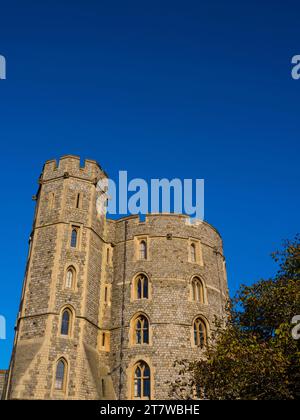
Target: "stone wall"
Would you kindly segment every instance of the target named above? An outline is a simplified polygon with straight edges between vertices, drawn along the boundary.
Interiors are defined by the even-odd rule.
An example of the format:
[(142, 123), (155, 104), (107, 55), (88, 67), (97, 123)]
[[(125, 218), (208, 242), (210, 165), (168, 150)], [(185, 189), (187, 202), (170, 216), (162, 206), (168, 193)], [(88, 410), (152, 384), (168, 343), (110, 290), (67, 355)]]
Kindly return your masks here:
[(7, 371), (3, 370), (0, 370), (0, 400), (4, 397), (3, 394), (4, 388), (6, 377)]

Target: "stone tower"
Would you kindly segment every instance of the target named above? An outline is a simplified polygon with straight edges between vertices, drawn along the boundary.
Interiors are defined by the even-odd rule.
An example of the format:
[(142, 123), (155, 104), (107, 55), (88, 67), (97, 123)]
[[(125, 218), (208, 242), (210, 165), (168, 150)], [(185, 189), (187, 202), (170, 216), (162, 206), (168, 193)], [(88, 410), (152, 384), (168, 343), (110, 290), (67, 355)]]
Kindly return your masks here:
[(88, 159), (81, 168), (79, 157), (65, 155), (58, 164), (54, 161), (46, 162), (40, 180), (35, 216), (11, 362), (4, 398), (12, 399), (169, 399), (167, 381), (173, 379), (173, 362), (179, 358), (198, 359), (212, 328), (215, 315), (222, 317), (227, 296), (226, 270), (221, 238), (217, 231), (205, 222), (191, 224), (187, 216), (167, 214), (147, 215), (145, 221), (133, 216), (114, 221), (98, 215), (96, 210), (97, 182), (107, 176), (97, 163)]

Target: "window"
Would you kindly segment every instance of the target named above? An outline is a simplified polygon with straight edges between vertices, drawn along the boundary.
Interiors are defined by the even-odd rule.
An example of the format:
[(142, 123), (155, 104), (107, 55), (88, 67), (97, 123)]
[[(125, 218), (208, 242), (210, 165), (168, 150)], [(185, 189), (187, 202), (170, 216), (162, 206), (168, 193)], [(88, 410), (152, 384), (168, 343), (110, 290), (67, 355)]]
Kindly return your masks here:
[(204, 296), (204, 288), (203, 283), (200, 278), (196, 277), (192, 280), (192, 297), (193, 301), (195, 301), (204, 304), (205, 301)]
[(140, 243), (140, 260), (146, 260), (147, 258), (147, 244), (145, 240), (142, 240)]
[(194, 263), (196, 263), (197, 258), (196, 257), (196, 246), (193, 242), (190, 247), (191, 262)]
[(111, 306), (111, 285), (109, 284), (105, 284), (103, 288), (101, 293), (102, 293), (103, 304), (106, 306)]
[(146, 316), (142, 315), (140, 315), (135, 319), (134, 324), (134, 344), (149, 344), (149, 322)]
[(149, 257), (149, 248), (150, 238), (147, 236), (135, 236), (134, 239), (135, 259), (138, 261), (148, 261)]
[(79, 192), (76, 196), (76, 208), (79, 209), (81, 208), (81, 201), (82, 203), (81, 198), (82, 198), (80, 193)]
[(105, 381), (103, 378), (101, 382), (102, 386), (102, 396), (105, 397), (106, 396), (106, 392)]
[(196, 240), (190, 239), (189, 244), (189, 262), (195, 264), (197, 264), (203, 266), (203, 259), (201, 242), (198, 240)]
[(147, 363), (141, 361), (136, 364), (134, 368), (133, 389), (134, 389), (133, 396), (134, 399), (141, 399), (150, 400), (151, 396), (151, 376), (150, 369)]
[(134, 283), (134, 298), (137, 299), (148, 299), (149, 297), (149, 282), (147, 276), (144, 274), (140, 274), (142, 275), (137, 276)]
[(71, 326), (71, 322), (72, 314), (70, 310), (69, 309), (65, 309), (62, 314), (61, 325), (61, 335), (66, 336), (70, 335)]
[(113, 264), (113, 246), (111, 245), (106, 245), (106, 263), (108, 266), (112, 266)]
[(110, 349), (110, 332), (108, 331), (104, 331), (100, 333), (100, 337), (99, 346), (100, 350), (103, 351), (108, 352)]
[(71, 239), (71, 247), (73, 248), (77, 248), (78, 236), (78, 228), (72, 228)]
[(207, 344), (207, 330), (206, 326), (204, 322), (201, 318), (197, 318), (194, 322), (194, 327), (193, 325), (194, 331), (194, 342), (195, 346), (202, 348)]
[(65, 288), (69, 289), (73, 289), (75, 284), (75, 275), (76, 273), (74, 268), (73, 267), (69, 267), (66, 274), (65, 287)]
[(56, 369), (55, 382), (55, 390), (57, 390), (61, 391), (65, 390), (66, 386), (67, 367), (67, 363), (64, 359), (60, 359), (57, 363)]

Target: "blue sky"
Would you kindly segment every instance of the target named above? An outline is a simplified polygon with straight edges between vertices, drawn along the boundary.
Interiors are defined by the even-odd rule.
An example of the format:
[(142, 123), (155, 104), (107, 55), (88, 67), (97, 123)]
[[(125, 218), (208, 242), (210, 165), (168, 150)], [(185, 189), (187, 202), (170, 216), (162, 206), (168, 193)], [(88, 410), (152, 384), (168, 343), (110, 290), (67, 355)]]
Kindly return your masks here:
[(128, 170), (130, 178), (205, 178), (205, 219), (217, 227), (223, 237), (228, 266), (229, 287), (233, 293), (241, 283), (249, 283), (273, 274), (276, 268), (269, 255), (272, 251), (279, 248), (283, 239), (293, 237), (299, 230), (299, 135), (299, 116), (300, 82), (291, 78), (291, 57), (300, 53), (299, 2), (295, 1), (151, 1), (109, 1), (73, 0), (11, 1), (1, 5), (0, 28), (0, 53), (7, 58), (7, 81), (0, 80), (0, 117), (2, 204), (0, 210), (2, 238), (0, 249), (2, 264), (0, 290), (0, 313), (7, 318), (8, 341), (0, 341), (0, 368), (7, 368), (13, 339), (13, 328), (18, 307), (34, 207), (31, 197), (37, 191), (37, 180), (45, 160), (67, 154), (74, 154), (98, 160), (113, 179), (120, 170)]

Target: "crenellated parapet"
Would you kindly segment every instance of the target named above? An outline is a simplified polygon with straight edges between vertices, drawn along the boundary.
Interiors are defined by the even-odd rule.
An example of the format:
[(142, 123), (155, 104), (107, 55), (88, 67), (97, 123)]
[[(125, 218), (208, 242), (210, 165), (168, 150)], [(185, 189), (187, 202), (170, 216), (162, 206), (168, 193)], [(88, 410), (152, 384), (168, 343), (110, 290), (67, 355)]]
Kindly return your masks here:
[(71, 155), (67, 155), (62, 157), (61, 157), (59, 161), (54, 160), (50, 160), (46, 162), (44, 166), (43, 171), (41, 178), (42, 181), (48, 181), (54, 178), (64, 177), (66, 178), (70, 177), (74, 177), (91, 181), (97, 183), (99, 179), (107, 176), (101, 167), (96, 161), (92, 160), (86, 159), (82, 167), (80, 157)]

